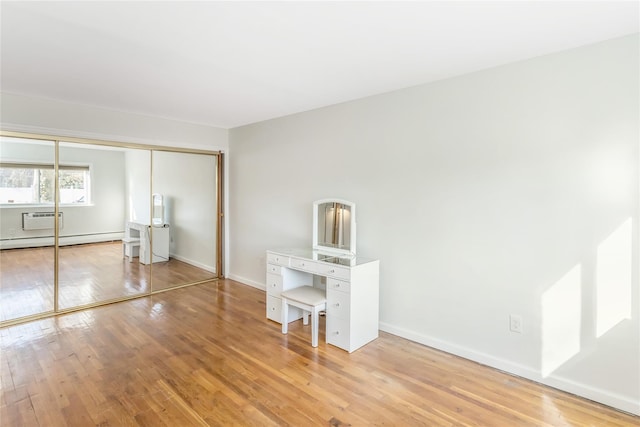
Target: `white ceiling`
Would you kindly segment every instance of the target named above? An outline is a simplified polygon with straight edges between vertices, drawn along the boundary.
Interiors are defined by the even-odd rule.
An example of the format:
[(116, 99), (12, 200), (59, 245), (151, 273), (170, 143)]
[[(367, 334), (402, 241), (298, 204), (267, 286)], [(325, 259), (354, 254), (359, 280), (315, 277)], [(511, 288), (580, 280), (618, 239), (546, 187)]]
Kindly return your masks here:
[(310, 2), (13, 2), (1, 1), (1, 65), (0, 88), (4, 92), (48, 98), (228, 128), (282, 116), (407, 87), (638, 32), (639, 30), (639, 1), (548, 1)]

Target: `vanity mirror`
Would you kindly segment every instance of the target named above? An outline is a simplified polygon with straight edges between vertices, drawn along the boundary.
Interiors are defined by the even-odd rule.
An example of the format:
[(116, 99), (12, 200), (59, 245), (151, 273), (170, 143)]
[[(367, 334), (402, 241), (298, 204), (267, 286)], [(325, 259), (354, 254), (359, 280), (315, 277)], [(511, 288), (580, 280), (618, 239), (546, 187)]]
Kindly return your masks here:
[(338, 255), (355, 255), (356, 251), (356, 229), (355, 204), (348, 201), (337, 199), (323, 199), (314, 202), (313, 207), (313, 249), (315, 250)]
[(152, 195), (153, 205), (153, 213), (152, 224), (157, 227), (165, 225), (164, 214), (164, 199), (162, 195), (157, 193)]

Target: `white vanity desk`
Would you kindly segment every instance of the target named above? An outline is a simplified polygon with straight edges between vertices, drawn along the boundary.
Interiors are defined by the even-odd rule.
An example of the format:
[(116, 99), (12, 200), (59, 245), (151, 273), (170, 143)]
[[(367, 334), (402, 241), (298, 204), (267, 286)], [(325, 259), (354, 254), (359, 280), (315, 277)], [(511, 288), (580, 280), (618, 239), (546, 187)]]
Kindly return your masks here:
[[(168, 223), (160, 227), (154, 226), (152, 231), (151, 229), (152, 225), (134, 222), (127, 222), (125, 226), (125, 240), (129, 241), (134, 240), (139, 241), (139, 246), (136, 247), (132, 246), (125, 250), (125, 256), (132, 257), (139, 256), (139, 262), (145, 264), (168, 261), (169, 259), (170, 229)], [(153, 238), (153, 255), (151, 246), (152, 236)]]
[[(313, 275), (326, 278), (326, 295), (327, 299), (326, 318), (326, 342), (350, 352), (352, 352), (378, 337), (379, 309), (379, 261), (353, 256), (339, 256), (306, 249), (278, 249), (267, 251), (266, 293), (267, 291), (266, 317), (281, 324), (282, 305), (280, 292), (300, 286), (313, 286)], [(289, 322), (299, 319), (303, 316), (299, 309), (289, 308)]]

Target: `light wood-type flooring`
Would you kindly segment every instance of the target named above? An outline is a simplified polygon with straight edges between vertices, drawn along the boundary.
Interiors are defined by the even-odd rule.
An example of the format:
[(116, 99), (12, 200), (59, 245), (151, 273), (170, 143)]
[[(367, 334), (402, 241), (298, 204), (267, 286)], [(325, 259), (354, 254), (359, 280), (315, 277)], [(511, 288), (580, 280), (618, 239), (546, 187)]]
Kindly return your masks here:
[(386, 333), (352, 354), (324, 343), (324, 319), (320, 325), (320, 343), (316, 350), (310, 346), (309, 326), (302, 326), (300, 320), (291, 324), (289, 335), (281, 335), (280, 325), (265, 319), (265, 292), (226, 279), (0, 329), (1, 427), (114, 426), (383, 426), (640, 426), (640, 419), (599, 404), (488, 368)]
[[(131, 262), (124, 258), (121, 241), (103, 243), (63, 246), (59, 250), (59, 309), (63, 310), (110, 300), (138, 295), (149, 292), (151, 281), (154, 290), (160, 290), (179, 285), (212, 279), (215, 274), (172, 258), (168, 261), (148, 265), (140, 264), (137, 257)], [(10, 320), (53, 310), (54, 254), (54, 247), (0, 250), (0, 321)]]

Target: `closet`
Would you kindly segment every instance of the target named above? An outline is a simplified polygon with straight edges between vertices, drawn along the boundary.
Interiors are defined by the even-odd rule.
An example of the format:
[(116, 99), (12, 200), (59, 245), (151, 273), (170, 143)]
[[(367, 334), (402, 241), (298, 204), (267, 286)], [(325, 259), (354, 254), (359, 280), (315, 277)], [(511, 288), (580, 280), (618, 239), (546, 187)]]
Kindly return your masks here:
[[(125, 300), (175, 288), (212, 280), (222, 275), (221, 233), (222, 189), (221, 169), (223, 154), (215, 151), (192, 150), (1, 131), (0, 136), (0, 312), (0, 326), (93, 306)], [(137, 240), (130, 235), (137, 232)]]

